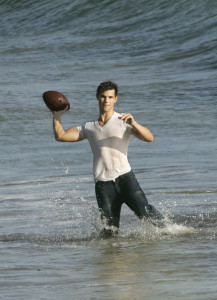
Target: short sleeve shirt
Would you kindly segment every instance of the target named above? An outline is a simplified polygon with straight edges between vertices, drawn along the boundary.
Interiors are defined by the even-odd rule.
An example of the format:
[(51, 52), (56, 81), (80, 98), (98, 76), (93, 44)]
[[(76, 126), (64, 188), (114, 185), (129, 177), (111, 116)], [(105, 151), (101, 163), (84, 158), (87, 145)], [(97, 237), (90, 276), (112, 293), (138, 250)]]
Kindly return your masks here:
[(93, 173), (95, 182), (100, 181), (107, 181), (114, 180), (118, 177), (132, 170), (128, 161), (127, 153), (132, 129), (132, 126), (123, 122), (119, 117), (121, 116), (119, 113), (115, 112), (111, 118), (105, 125), (101, 127), (97, 121), (93, 121), (87, 122), (81, 126), (77, 127), (84, 140), (85, 139), (88, 139), (93, 155)]

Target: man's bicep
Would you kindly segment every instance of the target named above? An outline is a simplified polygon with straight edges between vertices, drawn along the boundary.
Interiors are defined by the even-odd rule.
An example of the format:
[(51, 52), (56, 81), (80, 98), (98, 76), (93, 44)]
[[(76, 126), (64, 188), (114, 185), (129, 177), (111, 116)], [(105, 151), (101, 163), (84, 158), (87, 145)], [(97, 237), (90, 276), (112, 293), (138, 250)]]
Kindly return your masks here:
[(77, 142), (83, 140), (83, 137), (77, 127), (75, 126), (76, 127), (72, 127), (66, 130), (64, 135), (62, 141), (69, 142)]

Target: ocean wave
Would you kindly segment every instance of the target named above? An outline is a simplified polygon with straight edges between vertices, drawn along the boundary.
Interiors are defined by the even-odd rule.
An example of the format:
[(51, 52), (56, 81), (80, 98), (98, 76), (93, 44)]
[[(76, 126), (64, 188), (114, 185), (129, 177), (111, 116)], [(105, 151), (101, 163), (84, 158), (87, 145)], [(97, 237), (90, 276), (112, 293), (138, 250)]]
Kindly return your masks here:
[(180, 2), (172, 0), (165, 1), (161, 0), (155, 2), (151, 1), (138, 0), (131, 2), (110, 0), (98, 2), (94, 0), (56, 1), (25, 1), (5, 0), (0, 5), (1, 25), (0, 23), (1, 39), (0, 55), (7, 57), (10, 61), (18, 57), (23, 64), (32, 60), (39, 61), (43, 58), (46, 62), (59, 60), (72, 61), (74, 68), (81, 62), (83, 69), (85, 60), (90, 68), (95, 67), (95, 62), (99, 61), (101, 66), (104, 60), (121, 69), (127, 66), (129, 72), (133, 72), (134, 66), (138, 66), (137, 73), (144, 72), (144, 67), (153, 68), (153, 72), (158, 74), (159, 79), (164, 80), (164, 74), (170, 74), (171, 78), (178, 80), (175, 76), (178, 72), (183, 73), (191, 79), (191, 72), (206, 70), (213, 72), (217, 67), (215, 51), (217, 43), (216, 35), (217, 19), (217, 5), (215, 1), (204, 2), (200, 0), (196, 3), (185, 0)]
[(115, 37), (117, 34), (120, 39), (122, 35), (128, 38), (130, 34), (134, 34), (131, 38), (134, 42), (134, 37), (151, 40), (156, 43), (156, 39), (162, 42), (164, 40), (172, 42), (176, 41), (188, 43), (193, 38), (202, 37), (207, 32), (215, 38), (215, 30), (217, 23), (216, 13), (217, 5), (215, 1), (210, 1), (207, 3), (201, 0), (196, 3), (187, 1), (177, 2), (173, 0), (167, 1), (161, 0), (155, 2), (151, 1), (137, 0), (133, 2), (127, 2), (122, 0), (116, 1), (111, 0), (99, 2), (92, 0), (73, 1), (66, 0), (61, 2), (57, 1), (25, 1), (4, 0), (0, 5), (2, 23), (1, 24), (1, 32), (11, 35), (34, 33), (38, 34), (65, 31), (89, 37), (97, 36), (102, 38)]
[(138, 0), (134, 2), (118, 1), (111, 0), (99, 2), (93, 0), (71, 1), (66, 0), (62, 2), (56, 1), (22, 1), (6, 0), (0, 3), (1, 18), (2, 22), (0, 26), (2, 45), (0, 49), (0, 54), (7, 55), (31, 55), (46, 51), (60, 53), (67, 59), (73, 57), (85, 59), (109, 58), (121, 61), (128, 59), (128, 63), (144, 60), (146, 64), (163, 63), (168, 66), (176, 61), (178, 66), (193, 70), (210, 69), (217, 69), (216, 59), (214, 54), (217, 42), (216, 34), (217, 19), (216, 15), (217, 5), (215, 1), (209, 1), (208, 5), (203, 1), (191, 2), (187, 1), (177, 2), (172, 0), (168, 1), (161, 0), (156, 2)]

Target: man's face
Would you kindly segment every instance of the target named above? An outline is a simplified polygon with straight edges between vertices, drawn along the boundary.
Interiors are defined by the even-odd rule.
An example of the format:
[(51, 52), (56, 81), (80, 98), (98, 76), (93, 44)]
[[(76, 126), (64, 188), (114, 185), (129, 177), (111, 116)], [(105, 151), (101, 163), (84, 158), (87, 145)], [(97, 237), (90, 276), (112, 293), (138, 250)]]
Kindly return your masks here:
[(100, 112), (108, 112), (112, 110), (114, 110), (114, 105), (118, 98), (119, 97), (115, 96), (115, 90), (108, 90), (103, 92), (97, 97), (99, 104)]

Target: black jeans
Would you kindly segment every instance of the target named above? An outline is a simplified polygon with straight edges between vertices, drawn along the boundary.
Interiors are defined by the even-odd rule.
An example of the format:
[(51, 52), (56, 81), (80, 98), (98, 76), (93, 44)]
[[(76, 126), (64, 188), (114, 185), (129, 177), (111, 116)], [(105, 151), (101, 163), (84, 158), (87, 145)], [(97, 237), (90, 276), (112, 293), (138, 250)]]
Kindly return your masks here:
[(161, 218), (161, 214), (151, 205), (148, 203), (147, 199), (136, 178), (134, 174), (131, 170), (130, 172), (120, 176), (114, 181), (100, 181), (96, 182), (95, 189), (99, 210), (101, 211), (101, 217), (105, 222), (104, 226), (109, 227), (113, 226), (119, 229), (121, 207), (124, 202), (139, 218), (145, 218), (153, 217), (158, 219)]

